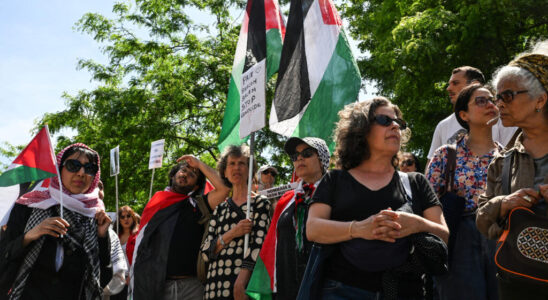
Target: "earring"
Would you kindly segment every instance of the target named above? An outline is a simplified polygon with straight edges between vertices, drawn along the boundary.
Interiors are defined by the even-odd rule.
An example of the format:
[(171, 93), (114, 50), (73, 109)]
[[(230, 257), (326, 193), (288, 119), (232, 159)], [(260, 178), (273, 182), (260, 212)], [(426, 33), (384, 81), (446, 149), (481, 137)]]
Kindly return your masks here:
[(541, 112), (541, 109), (540, 108), (536, 108), (535, 111), (535, 112), (539, 113), (537, 112)]

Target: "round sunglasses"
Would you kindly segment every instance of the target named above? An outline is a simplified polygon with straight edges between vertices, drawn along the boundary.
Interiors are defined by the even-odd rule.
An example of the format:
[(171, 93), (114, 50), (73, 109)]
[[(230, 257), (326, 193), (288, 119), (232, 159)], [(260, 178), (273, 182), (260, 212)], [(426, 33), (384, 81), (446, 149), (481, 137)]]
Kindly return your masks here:
[(394, 121), (395, 122), (399, 125), (400, 129), (400, 130), (404, 130), (408, 127), (405, 121), (399, 118), (392, 118), (386, 115), (379, 114), (374, 116), (373, 121), (374, 121), (380, 125), (387, 127), (391, 125)]
[(69, 172), (74, 173), (78, 172), (83, 166), (84, 170), (84, 173), (93, 176), (95, 176), (98, 171), (98, 165), (90, 162), (83, 164), (78, 160), (74, 159), (69, 159), (64, 162), (63, 165)]

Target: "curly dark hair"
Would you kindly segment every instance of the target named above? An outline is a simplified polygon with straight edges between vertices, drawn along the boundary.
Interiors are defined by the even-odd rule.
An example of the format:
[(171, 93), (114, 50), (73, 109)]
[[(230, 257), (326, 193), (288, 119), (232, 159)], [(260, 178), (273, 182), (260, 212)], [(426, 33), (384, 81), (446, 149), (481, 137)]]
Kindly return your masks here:
[[(225, 148), (222, 153), (219, 161), (217, 165), (217, 169), (220, 176), (223, 180), (226, 186), (231, 187), (233, 186), (225, 176), (225, 172), (227, 167), (228, 157), (231, 156), (237, 158), (242, 157), (242, 156), (246, 158), (246, 163), (249, 164), (249, 158), (251, 153), (248, 145), (244, 144), (240, 146), (234, 145), (230, 145)], [(255, 174), (258, 168), (256, 160), (254, 160), (253, 171), (253, 179), (255, 178)]]
[[(132, 208), (126, 205), (121, 207), (120, 207), (118, 211), (118, 220), (122, 219), (121, 218), (122, 213), (125, 212), (130, 216), (133, 221), (131, 226), (130, 229), (130, 234), (132, 234), (136, 233), (139, 228), (139, 218)], [(123, 230), (122, 229), (119, 233), (120, 236), (123, 232)]]
[[(357, 102), (346, 105), (343, 110), (339, 111), (339, 120), (334, 131), (334, 135), (336, 143), (335, 155), (337, 168), (348, 170), (357, 166), (363, 161), (369, 159), (371, 155), (369, 145), (366, 138), (369, 135), (376, 109), (380, 107), (387, 106), (392, 107), (397, 117), (402, 119), (402, 114), (399, 108), (384, 97), (375, 97), (373, 99), (361, 102)], [(402, 145), (406, 142), (410, 134), (410, 130), (406, 129), (402, 131), (401, 137)], [(392, 163), (395, 168), (398, 165), (397, 152), (392, 159)]]
[[(181, 162), (173, 166), (170, 171), (168, 175), (169, 182), (169, 186), (171, 187), (173, 182), (173, 178), (177, 172), (183, 168), (188, 166), (188, 163), (185, 161), (181, 161)], [(198, 169), (196, 169), (197, 173), (197, 180), (196, 184), (198, 187), (198, 191), (202, 191), (204, 189), (206, 180), (205, 175)]]

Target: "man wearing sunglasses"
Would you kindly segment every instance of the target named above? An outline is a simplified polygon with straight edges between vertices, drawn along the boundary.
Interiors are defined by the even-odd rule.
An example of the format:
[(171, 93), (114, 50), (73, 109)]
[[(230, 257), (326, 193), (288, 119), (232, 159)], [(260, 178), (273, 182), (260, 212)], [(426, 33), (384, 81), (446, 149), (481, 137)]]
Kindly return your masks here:
[[(485, 78), (483, 74), (479, 69), (469, 66), (461, 66), (453, 70), (446, 89), (448, 93), (451, 103), (454, 107), (458, 96), (462, 89), (473, 83), (478, 83), (485, 84)], [(458, 122), (454, 112), (451, 115), (438, 123), (435, 129), (428, 155), (427, 154), (428, 161), (427, 165), (434, 155), (434, 151), (443, 145), (448, 144), (453, 144), (459, 135), (465, 133), (466, 131)], [(496, 141), (505, 146), (509, 142), (516, 130), (516, 127), (504, 127), (499, 120), (492, 128), (493, 134), (492, 136), (494, 141)]]
[[(130, 273), (131, 282), (130, 287), (130, 292), (135, 300), (144, 299), (153, 299), (163, 294), (162, 299), (202, 299), (204, 290), (202, 283), (199, 278), (205, 270), (205, 264), (201, 263), (198, 256), (204, 233), (212, 212), (228, 195), (229, 189), (215, 170), (191, 155), (185, 155), (178, 159), (180, 163), (172, 167), (169, 176), (169, 186), (163, 191), (157, 192), (149, 201), (143, 212), (139, 232), (136, 237), (128, 241), (127, 251), (129, 261), (133, 263)], [(210, 181), (214, 189), (203, 195), (206, 188), (206, 178)]]

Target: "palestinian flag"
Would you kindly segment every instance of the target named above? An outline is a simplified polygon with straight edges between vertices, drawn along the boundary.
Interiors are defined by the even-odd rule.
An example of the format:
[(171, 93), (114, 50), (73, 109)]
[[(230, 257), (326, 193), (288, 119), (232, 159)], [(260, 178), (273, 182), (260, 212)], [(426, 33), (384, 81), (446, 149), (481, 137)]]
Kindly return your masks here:
[(277, 292), (276, 287), (276, 260), (277, 224), (280, 216), (286, 206), (290, 204), (294, 194), (294, 190), (285, 193), (280, 199), (276, 205), (275, 211), (262, 247), (258, 257), (246, 291), (247, 295), (252, 299), (272, 299), (272, 294)]
[(57, 176), (56, 162), (47, 126), (41, 130), (12, 163), (5, 172), (0, 175), (0, 225), (7, 223), (10, 211), (17, 198), (24, 193), (29, 186), (31, 182), (45, 179), (51, 177)]
[(267, 73), (267, 80), (278, 71), (283, 39), (285, 34), (285, 26), (283, 18), (281, 14), (277, 0), (248, 0), (247, 6), (237, 45), (230, 82), (225, 112), (218, 144), (219, 151), (223, 151), (224, 147), (231, 144), (238, 145), (242, 144), (246, 139), (239, 139), (240, 106), (241, 75), (254, 65), (266, 59)]
[(361, 83), (359, 71), (350, 49), (348, 41), (342, 27), (342, 23), (332, 0), (293, 0), (291, 4), (287, 27), (288, 31), (284, 41), (275, 95), (272, 106), (270, 118), (270, 130), (286, 136), (304, 137), (308, 136), (321, 138), (325, 140), (332, 152), (335, 144), (332, 138), (332, 132), (338, 119), (337, 113), (347, 104), (357, 100)]

